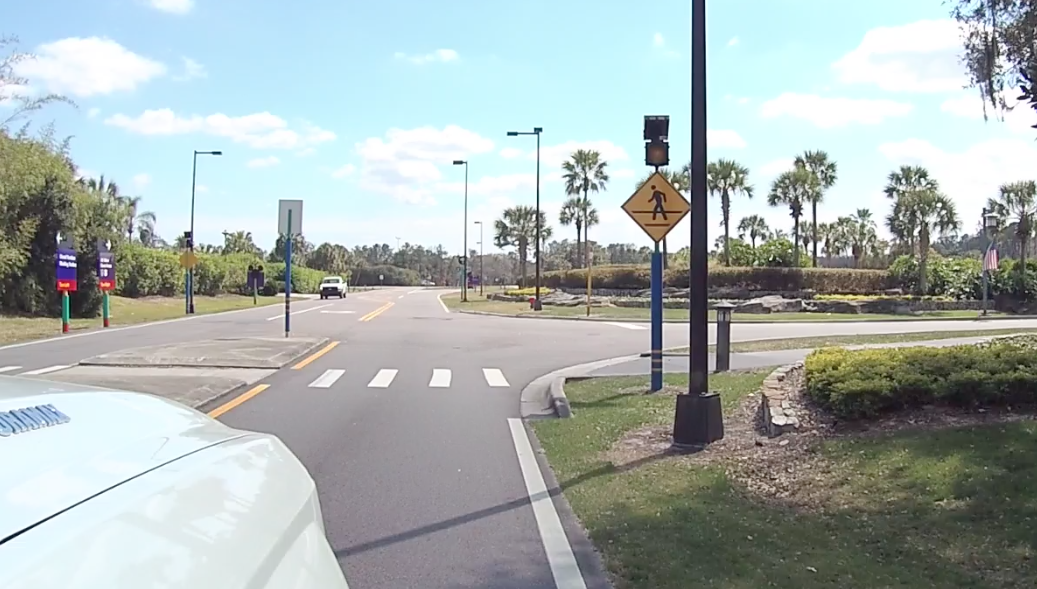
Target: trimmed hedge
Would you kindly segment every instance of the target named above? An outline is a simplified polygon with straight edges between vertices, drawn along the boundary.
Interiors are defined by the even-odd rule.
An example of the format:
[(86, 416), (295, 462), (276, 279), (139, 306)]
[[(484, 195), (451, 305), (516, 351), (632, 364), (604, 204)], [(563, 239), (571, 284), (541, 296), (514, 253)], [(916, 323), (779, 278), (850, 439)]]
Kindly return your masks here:
[[(709, 287), (714, 288), (734, 288), (765, 291), (797, 291), (812, 290), (820, 293), (839, 294), (866, 294), (893, 288), (888, 272), (876, 270), (761, 267), (710, 267), (709, 272)], [(592, 269), (592, 287), (602, 289), (637, 290), (650, 288), (650, 268), (646, 266), (601, 266)], [(586, 269), (565, 270), (543, 274), (543, 285), (554, 288), (586, 288)], [(681, 267), (668, 269), (664, 276), (664, 286), (678, 288), (690, 288), (689, 269)]]
[[(185, 282), (185, 272), (179, 265), (179, 252), (142, 247), (138, 245), (123, 245), (116, 253), (117, 295), (129, 297), (162, 296), (176, 296), (184, 292)], [(196, 294), (213, 295), (229, 293), (247, 294), (247, 269), (250, 264), (263, 264), (267, 282), (261, 294), (272, 295), (284, 290), (284, 264), (265, 262), (257, 257), (246, 254), (222, 255), (197, 254), (198, 260), (194, 273)], [(292, 277), (292, 292), (307, 293), (316, 293), (324, 273), (308, 268), (293, 266)]]
[[(526, 287), (528, 288), (506, 290), (504, 294), (508, 296), (534, 296), (536, 293), (536, 287)], [(552, 293), (554, 290), (542, 286), (540, 290), (541, 297)]]
[(418, 272), (414, 270), (388, 265), (366, 267), (355, 271), (352, 284), (360, 286), (415, 286), (420, 284), (421, 278)]
[(806, 395), (822, 407), (843, 418), (852, 419), (871, 417), (900, 409), (934, 404), (964, 407), (1033, 405), (1037, 400), (1037, 354), (1032, 346), (1016, 341), (995, 341), (985, 345), (963, 345), (948, 347), (914, 347), (856, 350), (829, 348), (813, 351), (805, 361)]

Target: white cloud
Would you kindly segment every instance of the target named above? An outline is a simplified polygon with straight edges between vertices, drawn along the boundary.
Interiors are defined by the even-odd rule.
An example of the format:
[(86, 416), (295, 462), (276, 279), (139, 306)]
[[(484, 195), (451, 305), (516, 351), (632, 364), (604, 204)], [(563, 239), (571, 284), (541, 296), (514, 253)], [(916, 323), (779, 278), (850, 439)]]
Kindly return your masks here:
[(757, 169), (759, 175), (767, 177), (771, 177), (776, 176), (793, 168), (794, 162), (794, 158), (781, 158), (765, 163)]
[(707, 130), (707, 141), (710, 148), (727, 148), (738, 149), (745, 148), (747, 144), (740, 134), (733, 130)]
[(308, 147), (301, 150), (297, 153), (297, 157), (308, 157), (316, 154), (316, 149), (312, 147)]
[(132, 179), (132, 184), (135, 189), (140, 190), (144, 188), (150, 184), (152, 179), (149, 174), (143, 173), (135, 175)]
[[(988, 103), (986, 110), (989, 123), (993, 125), (1004, 125), (1010, 132), (1025, 134), (1031, 136), (1035, 133), (1032, 125), (1037, 124), (1037, 114), (1027, 103), (1018, 103), (1013, 100), (1008, 100), (1010, 109), (1003, 113), (999, 113), (992, 109)], [(960, 117), (972, 119), (982, 119), (984, 112), (984, 105), (982, 99), (975, 93), (962, 93), (945, 100), (941, 105), (941, 111)], [(1019, 95), (1019, 90), (1005, 92), (1006, 98), (1011, 99)]]
[[(597, 151), (603, 159), (610, 163), (617, 161), (625, 161), (630, 158), (624, 149), (607, 140), (600, 140), (596, 141), (571, 141), (551, 146), (542, 146), (540, 151), (541, 167), (552, 169), (559, 168), (564, 161), (568, 160), (573, 152), (580, 149)], [(527, 160), (535, 160), (537, 156), (536, 148), (529, 150), (521, 151), (517, 150), (509, 153), (506, 157), (517, 157), (524, 152)]]
[(280, 159), (275, 156), (268, 156), (266, 157), (253, 159), (247, 162), (247, 167), (252, 168), (262, 168), (274, 166), (280, 163)]
[(331, 174), (332, 177), (337, 179), (344, 178), (353, 174), (356, 168), (353, 164), (347, 164), (333, 171)]
[(524, 153), (523, 150), (511, 147), (507, 147), (502, 149), (499, 153), (500, 156), (506, 159), (511, 159), (519, 157)]
[(95, 118), (100, 114), (101, 110), (102, 109), (98, 108), (94, 107), (95, 108), (90, 108), (87, 113), (88, 118)]
[(155, 9), (164, 12), (181, 15), (187, 14), (194, 8), (194, 0), (149, 0), (150, 6)]
[(652, 44), (655, 49), (662, 53), (665, 57), (674, 58), (679, 56), (678, 52), (666, 48), (665, 39), (661, 33), (654, 33), (652, 40)]
[(773, 118), (785, 116), (806, 120), (821, 128), (830, 129), (854, 124), (873, 125), (879, 124), (890, 118), (907, 116), (913, 109), (913, 105), (884, 99), (864, 99), (834, 98), (786, 92), (775, 98), (766, 102), (761, 106), (760, 115), (765, 118)]
[(466, 129), (451, 125), (441, 130), (433, 127), (424, 127), (408, 130), (390, 129), (384, 138), (370, 138), (357, 145), (357, 152), (362, 158), (360, 174), (360, 189), (390, 195), (404, 202), (429, 204), (435, 202), (432, 196), (434, 185), (442, 179), (441, 166), (451, 166), (453, 160), (468, 159), (471, 155), (490, 152), (495, 148), (492, 141)]
[[(497, 176), (484, 176), (476, 180), (470, 180), (468, 184), (468, 196), (482, 196), (494, 198), (509, 196), (520, 191), (528, 194), (535, 190), (536, 182), (536, 175), (532, 173), (512, 174)], [(436, 183), (434, 192), (441, 193), (450, 193), (462, 195), (465, 188), (463, 180), (446, 183)], [(543, 175), (541, 179), (542, 185), (544, 181)]]
[(739, 44), (740, 42), (739, 38), (736, 36), (730, 39), (727, 43), (727, 47), (733, 47)]
[(157, 77), (165, 75), (167, 70), (164, 64), (136, 54), (111, 39), (97, 37), (83, 38), (74, 37), (40, 45), (36, 50), (36, 58), (21, 62), (16, 67), (16, 73), (30, 80), (31, 85), (40, 85), (52, 92), (85, 97), (135, 90), (139, 85)]
[(879, 146), (879, 152), (888, 159), (892, 166), (905, 165), (920, 165), (926, 167), (940, 184), (942, 190), (956, 201), (961, 218), (966, 227), (971, 227), (971, 220), (979, 218), (981, 208), (989, 197), (995, 196), (998, 188), (1003, 183), (1027, 179), (1037, 179), (1033, 164), (1037, 159), (1037, 147), (1032, 140), (1010, 138), (989, 140), (974, 145), (963, 152), (948, 152), (922, 139), (910, 139), (900, 142), (885, 143)]
[(208, 76), (208, 74), (204, 66), (196, 61), (186, 57), (182, 58), (184, 68), (184, 72), (180, 75), (173, 78), (178, 81), (186, 81), (198, 78), (204, 78)]
[(434, 62), (445, 63), (457, 61), (460, 55), (455, 50), (449, 49), (438, 49), (430, 53), (410, 55), (402, 52), (395, 52), (394, 57), (399, 60), (404, 60), (417, 65), (421, 65)]
[(924, 20), (900, 26), (874, 28), (866, 33), (860, 45), (832, 65), (841, 82), (848, 84), (872, 84), (886, 91), (903, 92), (941, 92), (962, 89), (968, 82), (959, 60), (962, 49), (960, 28), (953, 19)]
[(197, 133), (224, 138), (259, 149), (294, 149), (336, 140), (334, 133), (303, 122), (299, 131), (291, 129), (285, 120), (268, 112), (232, 117), (221, 113), (205, 116), (196, 115), (179, 116), (169, 109), (146, 110), (135, 119), (119, 113), (105, 120), (105, 124), (122, 128), (135, 134), (165, 136)]

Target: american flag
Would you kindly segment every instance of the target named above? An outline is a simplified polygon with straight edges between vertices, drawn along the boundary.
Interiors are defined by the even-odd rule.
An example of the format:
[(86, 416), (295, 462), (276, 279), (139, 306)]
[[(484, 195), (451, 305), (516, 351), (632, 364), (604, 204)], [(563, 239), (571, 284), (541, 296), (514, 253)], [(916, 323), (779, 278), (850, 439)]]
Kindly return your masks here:
[(999, 262), (997, 249), (993, 247), (989, 247), (986, 252), (983, 263), (983, 271), (993, 271), (998, 269)]

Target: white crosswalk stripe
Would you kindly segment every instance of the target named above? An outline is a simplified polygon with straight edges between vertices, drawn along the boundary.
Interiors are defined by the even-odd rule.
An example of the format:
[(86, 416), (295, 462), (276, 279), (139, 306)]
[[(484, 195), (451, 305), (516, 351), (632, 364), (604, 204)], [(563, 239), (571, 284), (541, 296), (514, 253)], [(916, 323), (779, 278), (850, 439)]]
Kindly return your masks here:
[(368, 388), (388, 388), (396, 377), (398, 370), (392, 369), (381, 369), (369, 383)]
[(501, 370), (496, 368), (484, 368), (482, 371), (487, 384), (491, 387), (510, 387), (509, 383)]
[(641, 325), (633, 323), (617, 322), (602, 322), (607, 325), (633, 330), (647, 330), (648, 327)]
[(434, 369), (428, 386), (432, 388), (449, 388), (451, 381), (451, 371), (448, 369)]
[(344, 370), (336, 369), (325, 370), (323, 374), (308, 385), (309, 388), (330, 388), (338, 379), (342, 377), (345, 372)]
[(22, 368), (21, 366), (2, 366), (4, 367), (0, 367), (0, 373), (10, 372), (18, 370)]
[(47, 367), (28, 371), (21, 373), (21, 375), (41, 375), (66, 369), (71, 366), (65, 365), (55, 365)]

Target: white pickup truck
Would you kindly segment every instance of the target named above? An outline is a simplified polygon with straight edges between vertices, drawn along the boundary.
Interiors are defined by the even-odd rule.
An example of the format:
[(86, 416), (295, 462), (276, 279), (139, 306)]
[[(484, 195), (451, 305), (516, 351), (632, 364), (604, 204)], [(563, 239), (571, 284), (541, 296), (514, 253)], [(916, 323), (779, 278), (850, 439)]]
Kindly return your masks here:
[(348, 284), (344, 281), (342, 277), (336, 276), (329, 276), (322, 279), (319, 292), (321, 299), (336, 297), (341, 299), (347, 296), (348, 290)]

